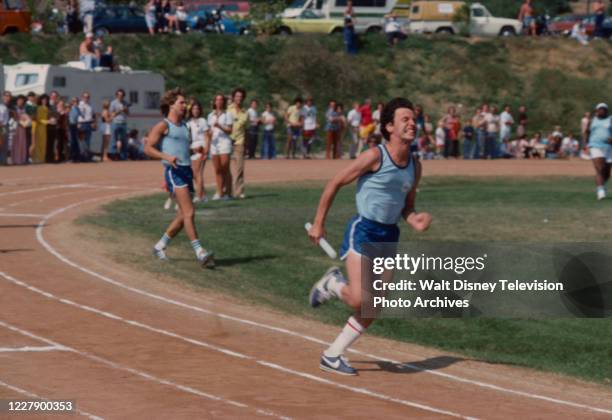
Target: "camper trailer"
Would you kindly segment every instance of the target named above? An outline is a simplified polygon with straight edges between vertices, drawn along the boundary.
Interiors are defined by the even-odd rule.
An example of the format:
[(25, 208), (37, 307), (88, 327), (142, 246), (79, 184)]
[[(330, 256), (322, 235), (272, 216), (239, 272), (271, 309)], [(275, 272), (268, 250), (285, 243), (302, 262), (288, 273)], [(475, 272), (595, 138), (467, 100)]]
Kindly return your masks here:
[[(383, 26), (382, 21), (385, 15), (391, 12), (395, 7), (398, 0), (360, 0), (353, 2), (353, 10), (356, 23), (355, 26), (356, 33), (365, 33), (380, 32)], [(286, 19), (298, 18), (306, 10), (310, 10), (320, 17), (327, 19), (342, 19), (347, 5), (347, 0), (294, 0), (283, 12), (281, 18)]]
[[(152, 127), (160, 118), (160, 101), (164, 91), (165, 85), (163, 76), (147, 71), (136, 71), (126, 68), (119, 72), (99, 71), (90, 71), (84, 69), (81, 62), (72, 62), (65, 65), (34, 64), (26, 63), (4, 66), (5, 80), (5, 89), (10, 90), (14, 95), (25, 94), (31, 91), (37, 94), (48, 93), (54, 90), (58, 92), (61, 97), (68, 98), (75, 96), (80, 97), (84, 91), (88, 91), (91, 96), (90, 102), (95, 112), (99, 117), (103, 100), (112, 100), (117, 89), (122, 88), (126, 93), (126, 99), (130, 105), (130, 115), (128, 119), (128, 129), (138, 129), (141, 135)], [(91, 149), (92, 153), (100, 153), (101, 147), (102, 133), (98, 131), (92, 136)]]

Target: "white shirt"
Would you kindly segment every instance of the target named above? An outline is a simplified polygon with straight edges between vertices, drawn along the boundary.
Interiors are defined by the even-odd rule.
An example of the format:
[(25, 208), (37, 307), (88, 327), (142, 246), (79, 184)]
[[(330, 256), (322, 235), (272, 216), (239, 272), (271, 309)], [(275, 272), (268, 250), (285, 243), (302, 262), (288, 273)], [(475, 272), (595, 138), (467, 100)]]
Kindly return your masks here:
[(441, 127), (437, 127), (436, 132), (435, 130), (436, 144), (439, 145), (443, 145), (445, 141), (446, 134), (444, 129)]
[[(510, 127), (509, 125), (510, 125), (514, 124), (514, 120), (512, 116), (509, 112), (505, 111), (501, 113), (500, 118), (502, 128), (504, 128), (509, 129)], [(507, 123), (511, 123), (508, 125)]]
[(316, 117), (317, 115), (317, 111), (315, 106), (303, 105), (304, 126), (304, 130), (311, 131), (316, 129), (317, 123)]
[(206, 133), (210, 130), (206, 119), (202, 117), (195, 119), (190, 119), (187, 124), (189, 128), (190, 132), (191, 140), (191, 148), (195, 149), (206, 146)]
[(1, 103), (0, 104), (0, 127), (9, 125), (8, 124), (10, 115), (9, 116), (9, 111), (5, 104)]
[(81, 114), (78, 118), (78, 122), (81, 123), (89, 122), (93, 122), (93, 109), (90, 104), (83, 101), (80, 101), (78, 106)]
[(486, 129), (487, 132), (496, 133), (494, 132), (499, 132), (500, 115), (495, 115), (491, 113), (485, 113)]
[(213, 110), (208, 116), (208, 124), (211, 128), (212, 132), (212, 141), (224, 140), (225, 139), (232, 141), (229, 135), (218, 127), (214, 127), (217, 122), (224, 127), (226, 127), (233, 125), (234, 119), (232, 113), (224, 112), (217, 116)]
[(388, 19), (385, 25), (385, 32), (388, 33), (399, 32), (401, 31), (401, 27), (398, 21), (394, 19)]
[(274, 130), (275, 123), (276, 119), (275, 115), (271, 112), (265, 110), (262, 114), (262, 118), (264, 125), (264, 130), (269, 131)]
[(361, 120), (361, 116), (360, 112), (354, 109), (353, 109), (347, 114), (347, 119), (350, 125), (355, 128), (359, 127)]
[(258, 113), (255, 109), (251, 108), (250, 107), (247, 111), (248, 116), (249, 120), (251, 126), (257, 126), (259, 118), (259, 114)]

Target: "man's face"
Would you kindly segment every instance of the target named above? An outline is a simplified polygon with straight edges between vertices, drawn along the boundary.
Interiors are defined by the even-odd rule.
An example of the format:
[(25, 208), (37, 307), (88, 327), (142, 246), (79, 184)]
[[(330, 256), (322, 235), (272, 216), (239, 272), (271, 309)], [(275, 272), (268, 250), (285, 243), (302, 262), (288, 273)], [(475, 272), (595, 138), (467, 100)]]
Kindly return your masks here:
[(89, 102), (90, 96), (88, 93), (82, 95), (82, 100), (87, 103)]
[(172, 106), (171, 105), (171, 110), (173, 110), (181, 116), (183, 116), (185, 112), (186, 108), (186, 101), (185, 97), (181, 96), (178, 96), (176, 100)]
[(3, 96), (3, 101), (5, 105), (9, 105), (11, 101), (11, 94), (5, 93)]
[(50, 100), (55, 103), (57, 102), (58, 96), (57, 92), (54, 91), (50, 93)]
[(608, 112), (609, 111), (605, 108), (601, 107), (597, 109), (597, 114), (598, 118), (604, 118), (607, 116)]
[(116, 95), (117, 99), (121, 101), (121, 99), (122, 101), (125, 95), (123, 91), (117, 91)]
[(215, 105), (217, 109), (222, 109), (224, 101), (224, 100), (223, 96), (219, 95), (215, 97)]
[(295, 105), (297, 109), (301, 109), (302, 105), (303, 105), (302, 102), (299, 101), (295, 103)]
[(402, 143), (409, 143), (414, 140), (416, 132), (415, 116), (414, 111), (408, 108), (400, 108), (395, 110), (393, 123), (387, 125), (387, 130), (390, 134), (391, 138), (395, 137), (400, 139)]
[(334, 109), (336, 108), (336, 102), (333, 101), (329, 103), (329, 108)]
[(35, 96), (28, 96), (28, 101), (31, 103), (35, 103)]
[(252, 109), (256, 109), (257, 107), (257, 103), (256, 101), (252, 101), (250, 105)]
[(482, 111), (485, 113), (489, 112), (489, 107), (486, 103), (484, 106), (483, 104)]

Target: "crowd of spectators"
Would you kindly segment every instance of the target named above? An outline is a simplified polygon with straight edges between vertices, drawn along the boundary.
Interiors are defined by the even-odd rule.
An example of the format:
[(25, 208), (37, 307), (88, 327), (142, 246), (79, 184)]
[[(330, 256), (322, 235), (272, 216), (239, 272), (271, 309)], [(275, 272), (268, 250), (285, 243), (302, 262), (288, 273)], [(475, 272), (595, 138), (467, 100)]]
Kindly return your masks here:
[[(262, 106), (255, 97), (243, 106), (247, 93), (242, 89), (237, 89), (229, 97), (219, 94), (212, 99), (210, 111), (194, 97), (189, 98), (187, 116), (193, 132), (199, 132), (202, 125), (211, 127), (213, 138), (220, 138), (219, 166), (228, 167), (231, 152), (239, 167), (244, 168), (244, 159), (275, 159), (277, 155), (277, 141), (284, 144), (284, 157), (310, 159), (317, 150), (327, 159), (354, 158), (367, 148), (383, 143), (380, 124), (382, 103), (372, 104), (371, 99), (353, 103), (346, 110), (342, 103), (332, 99), (323, 113), (319, 113), (312, 97), (298, 97), (278, 111), (269, 101)], [(146, 134), (130, 128), (130, 104), (126, 101), (124, 89), (118, 89), (113, 100), (97, 104), (90, 104), (90, 94), (84, 91), (80, 97), (61, 98), (56, 91), (41, 95), (30, 94), (14, 97), (5, 91), (0, 106), (0, 164), (17, 164), (91, 161), (95, 155), (97, 160), (143, 160)], [(437, 121), (419, 105), (415, 105), (416, 138), (412, 145), (413, 151), (423, 159), (551, 159), (584, 157), (592, 114), (586, 111), (580, 122), (580, 132), (564, 131), (560, 125), (547, 132), (531, 128), (526, 107), (521, 106), (514, 110), (508, 105), (500, 107), (485, 103), (470, 112), (460, 104), (448, 108)], [(97, 132), (102, 138), (101, 145), (92, 151), (92, 135)], [(194, 125), (201, 118), (205, 123)], [(231, 127), (227, 131), (218, 127)]]

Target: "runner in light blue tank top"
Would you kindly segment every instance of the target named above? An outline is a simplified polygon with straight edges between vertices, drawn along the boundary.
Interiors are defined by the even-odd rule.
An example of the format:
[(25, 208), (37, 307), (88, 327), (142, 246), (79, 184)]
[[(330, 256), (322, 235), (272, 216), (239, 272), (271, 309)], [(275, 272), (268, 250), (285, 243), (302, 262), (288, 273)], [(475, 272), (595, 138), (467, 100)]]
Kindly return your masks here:
[[(145, 148), (145, 153), (152, 158), (162, 160), (164, 167), (164, 176), (170, 192), (176, 199), (178, 206), (177, 214), (153, 249), (153, 255), (165, 262), (168, 258), (165, 251), (171, 239), (184, 228), (200, 265), (209, 268), (214, 267), (213, 253), (204, 249), (198, 237), (194, 221), (195, 213), (192, 200), (193, 188), (193, 173), (191, 168), (190, 151), (190, 138), (188, 129), (183, 120), (186, 109), (185, 95), (178, 88), (165, 93), (162, 99), (162, 109), (165, 119), (154, 126), (149, 135)], [(155, 147), (162, 141), (160, 151)]]
[[(190, 140), (189, 131), (187, 125), (181, 120), (180, 125), (176, 125), (166, 118), (165, 121), (167, 125), (167, 132), (162, 139), (161, 148), (161, 152), (176, 157), (176, 165), (181, 166), (191, 166), (190, 153)], [(167, 160), (162, 160), (162, 163), (167, 166), (171, 166)]]
[(601, 103), (596, 106), (596, 114), (591, 121), (589, 129), (589, 138), (588, 143), (590, 154), (596, 174), (596, 183), (597, 187), (596, 194), (597, 200), (604, 200), (607, 196), (607, 189), (606, 185), (610, 177), (612, 162), (612, 117), (610, 117), (608, 107), (606, 103)]
[(341, 250), (341, 257), (346, 260), (348, 282), (338, 267), (333, 267), (312, 287), (309, 298), (311, 306), (317, 307), (331, 298), (339, 298), (355, 311), (338, 337), (321, 355), (320, 366), (322, 370), (345, 375), (356, 375), (357, 371), (348, 362), (344, 355), (345, 351), (365, 330), (374, 319), (361, 317), (362, 290), (369, 289), (373, 280), (371, 266), (373, 256), (365, 245), (369, 243), (397, 243), (399, 239), (398, 222), (403, 218), (417, 233), (426, 230), (432, 221), (429, 213), (417, 213), (414, 208), (417, 188), (421, 172), (419, 163), (410, 153), (411, 143), (415, 140), (416, 128), (415, 114), (411, 102), (402, 98), (396, 98), (387, 103), (381, 113), (381, 132), (389, 144), (365, 151), (350, 165), (337, 174), (327, 185), (321, 197), (313, 225), (308, 235), (315, 244), (325, 235), (325, 220), (334, 198), (340, 188), (357, 180), (356, 202), (358, 214), (353, 217), (347, 225)]

